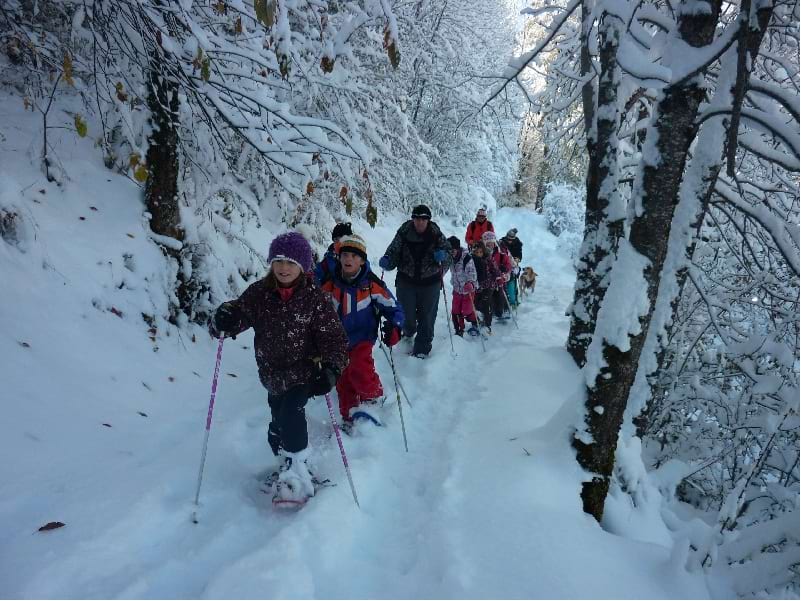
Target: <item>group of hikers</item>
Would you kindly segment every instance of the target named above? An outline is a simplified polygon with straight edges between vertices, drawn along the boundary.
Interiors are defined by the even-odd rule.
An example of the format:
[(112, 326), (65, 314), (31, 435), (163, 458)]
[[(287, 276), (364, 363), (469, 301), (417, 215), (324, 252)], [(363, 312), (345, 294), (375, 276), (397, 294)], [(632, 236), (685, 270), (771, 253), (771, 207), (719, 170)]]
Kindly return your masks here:
[(517, 306), (517, 266), (522, 258), (522, 244), (513, 228), (499, 241), (483, 207), (466, 229), (466, 248), (456, 236), (446, 238), (426, 205), (415, 206), (410, 219), (402, 224), (378, 263), (383, 271), (396, 270), (396, 299), (383, 280), (371, 270), (365, 241), (346, 223), (337, 223), (332, 232), (332, 243), (317, 265), (309, 242), (298, 231), (281, 234), (271, 242), (268, 257), (270, 268), (267, 276), (249, 286), (239, 298), (219, 305), (210, 322), (212, 336), (234, 336), (252, 327), (254, 331), (254, 350), (261, 382), (267, 389), (271, 417), (266, 438), (274, 454), (283, 460), (274, 480), (274, 501), (301, 504), (314, 495), (316, 482), (307, 464), (309, 451), (305, 406), (310, 397), (326, 395), (336, 387), (343, 430), (352, 431), (354, 420), (364, 416), (377, 423), (374, 409), (385, 394), (371, 354), (380, 333), (382, 343), (391, 349), (402, 340), (410, 341), (410, 355), (423, 359), (431, 353), (440, 292), (444, 293), (443, 273), (450, 268), (453, 290), (451, 317), (456, 335), (464, 336), (466, 324), (471, 335), (491, 335), (493, 317), (503, 318)]

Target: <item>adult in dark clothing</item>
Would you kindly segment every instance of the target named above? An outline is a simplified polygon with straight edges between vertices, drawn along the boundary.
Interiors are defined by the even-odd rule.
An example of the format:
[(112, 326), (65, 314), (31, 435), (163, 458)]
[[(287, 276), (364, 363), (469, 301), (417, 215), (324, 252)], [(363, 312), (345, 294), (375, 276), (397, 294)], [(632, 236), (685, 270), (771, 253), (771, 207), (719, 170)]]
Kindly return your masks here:
[(396, 285), (396, 294), (405, 314), (403, 333), (407, 338), (415, 336), (412, 354), (418, 357), (424, 357), (430, 354), (434, 332), (434, 325), (438, 308), (442, 273), (451, 265), (450, 245), (437, 224), (431, 221), (431, 211), (426, 205), (419, 205), (412, 211), (412, 218), (401, 226), (379, 262), (380, 268), (390, 271), (397, 268)]
[(513, 257), (517, 260), (518, 264), (522, 261), (522, 249), (523, 245), (521, 240), (517, 236), (518, 230), (515, 228), (511, 228), (507, 233), (500, 241), (504, 244), (509, 251), (512, 257)]

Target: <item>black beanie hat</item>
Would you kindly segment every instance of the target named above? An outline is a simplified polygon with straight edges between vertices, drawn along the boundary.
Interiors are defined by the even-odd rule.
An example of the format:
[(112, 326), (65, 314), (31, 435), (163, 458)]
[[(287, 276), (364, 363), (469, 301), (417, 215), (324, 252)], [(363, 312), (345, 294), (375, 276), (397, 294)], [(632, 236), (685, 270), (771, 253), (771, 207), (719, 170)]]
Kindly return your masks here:
[(332, 231), (332, 241), (347, 235), (352, 235), (352, 227), (350, 222), (345, 222), (343, 223), (337, 223)]
[(456, 250), (461, 248), (461, 243), (459, 239), (455, 236), (452, 236), (447, 239), (453, 249)]
[(425, 205), (421, 204), (414, 208), (412, 212), (412, 218), (425, 218), (430, 220), (432, 215), (430, 209)]

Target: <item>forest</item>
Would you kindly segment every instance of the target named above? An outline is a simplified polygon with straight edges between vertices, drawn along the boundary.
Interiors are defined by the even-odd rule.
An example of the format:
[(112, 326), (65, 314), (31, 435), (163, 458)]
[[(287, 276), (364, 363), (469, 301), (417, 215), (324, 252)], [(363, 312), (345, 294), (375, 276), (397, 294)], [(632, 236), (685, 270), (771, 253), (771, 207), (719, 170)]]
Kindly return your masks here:
[[(570, 445), (583, 474), (579, 503), (604, 528), (605, 505), (612, 496), (627, 498), (635, 509), (657, 488), (663, 502), (689, 507), (696, 526), (684, 528), (683, 564), (688, 571), (726, 580), (741, 598), (793, 598), (799, 593), (799, 88), (799, 3), (791, 0), (228, 0), (0, 0), (0, 151), (12, 152), (12, 106), (37, 124), (25, 142), (30, 163), (47, 184), (77, 196), (90, 189), (59, 140), (91, 142), (91, 159), (136, 187), (142, 205), (135, 211), (160, 259), (160, 275), (144, 281), (136, 317), (143, 336), (175, 330), (194, 338), (221, 302), (237, 296), (269, 267), (260, 232), (295, 228), (322, 254), (334, 224), (348, 221), (379, 229), (422, 203), (433, 208), (438, 222), (462, 229), (480, 209), (525, 208), (543, 216), (576, 274), (563, 345), (581, 375)], [(0, 244), (25, 254), (40, 238), (27, 199), (18, 189), (0, 187)], [(0, 162), (1, 177), (13, 175)]]

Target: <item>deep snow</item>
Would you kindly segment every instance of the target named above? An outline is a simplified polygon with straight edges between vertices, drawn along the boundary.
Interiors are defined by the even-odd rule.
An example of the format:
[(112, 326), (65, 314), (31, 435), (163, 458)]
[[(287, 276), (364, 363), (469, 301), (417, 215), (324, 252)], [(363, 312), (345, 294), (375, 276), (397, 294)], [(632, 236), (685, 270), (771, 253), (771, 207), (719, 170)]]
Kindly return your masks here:
[[(511, 322), (497, 325), (484, 353), (478, 340), (453, 339), (457, 356), (452, 356), (445, 312), (440, 302), (434, 353), (424, 362), (395, 349), (396, 369), (414, 407), (403, 404), (410, 453), (404, 451), (390, 366), (378, 346), (374, 356), (389, 399), (382, 411), (387, 427), (361, 426), (344, 440), (362, 510), (354, 505), (322, 398), (310, 400), (308, 413), (317, 469), (335, 482), (296, 514), (275, 512), (256, 479), (275, 464), (266, 442), (267, 398), (257, 378), (250, 334), (226, 341), (197, 524), (190, 522), (217, 344), (198, 326), (179, 331), (160, 322), (153, 342), (141, 314), (159, 314), (167, 305), (159, 284), (167, 278), (159, 250), (147, 237), (138, 188), (131, 181), (105, 170), (88, 140), (61, 138), (60, 153), (71, 179), (63, 188), (47, 183), (33, 163), (26, 121), (4, 109), (0, 113), (0, 207), (16, 206), (24, 221), (22, 250), (0, 241), (0, 277), (4, 284), (0, 323), (3, 406), (0, 441), (0, 598), (703, 598), (709, 595), (702, 576), (687, 573), (672, 556), (672, 542), (656, 511), (643, 516), (612, 503), (617, 535), (605, 531), (580, 509), (581, 475), (568, 441), (581, 406), (582, 380), (564, 348), (574, 273), (540, 216), (524, 209), (501, 209), (494, 219), (498, 234), (516, 226), (524, 243), (524, 262), (539, 273), (536, 291), (519, 309), (519, 329)], [(355, 223), (376, 263), (402, 217), (382, 215), (378, 229)], [(281, 224), (270, 224), (255, 243), (264, 249)], [(463, 237), (465, 224), (440, 223), (447, 235)], [(64, 522), (65, 527), (44, 533), (36, 530), (51, 520)]]

